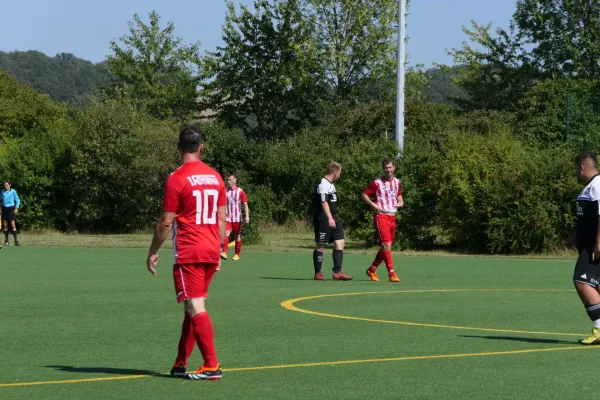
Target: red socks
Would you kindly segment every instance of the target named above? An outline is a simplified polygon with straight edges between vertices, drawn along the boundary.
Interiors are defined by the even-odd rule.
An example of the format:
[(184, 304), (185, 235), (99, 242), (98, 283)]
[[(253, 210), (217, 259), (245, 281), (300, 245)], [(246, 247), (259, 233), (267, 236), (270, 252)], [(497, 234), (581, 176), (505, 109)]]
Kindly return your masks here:
[(227, 253), (228, 249), (229, 241), (229, 237), (226, 237), (224, 241), (223, 246), (222, 252), (223, 252)]
[(242, 241), (240, 240), (236, 240), (235, 245), (235, 254), (239, 256), (241, 252), (242, 245)]
[(383, 254), (385, 264), (389, 274), (390, 274), (394, 273), (392, 255), (391, 250), (386, 250), (382, 252)]
[(379, 250), (374, 261), (373, 262), (370, 268), (374, 272), (384, 259), (383, 251), (381, 250)]
[(194, 348), (195, 344), (195, 340), (190, 317), (186, 312), (185, 317), (182, 324), (181, 335), (178, 346), (178, 352), (175, 364), (177, 366), (180, 362), (187, 366), (187, 362)]
[(210, 368), (215, 368), (218, 366), (218, 362), (214, 345), (214, 330), (211, 321), (207, 312), (202, 312), (197, 314), (191, 319), (194, 336), (204, 360), (204, 366)]

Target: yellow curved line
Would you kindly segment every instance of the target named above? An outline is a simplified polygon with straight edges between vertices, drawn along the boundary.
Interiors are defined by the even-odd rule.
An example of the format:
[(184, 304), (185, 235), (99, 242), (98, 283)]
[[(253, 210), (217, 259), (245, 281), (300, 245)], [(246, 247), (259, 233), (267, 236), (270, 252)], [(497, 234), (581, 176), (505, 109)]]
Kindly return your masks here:
[[(476, 357), (534, 353), (560, 351), (592, 349), (600, 349), (600, 346), (570, 346), (568, 347), (516, 350), (492, 352), (488, 352), (457, 354), (428, 355), (422, 356), (410, 356), (389, 358), (369, 359), (350, 360), (319, 362), (265, 366), (243, 367), (237, 368), (223, 369), (223, 372), (236, 372), (266, 370), (296, 368), (342, 365), (365, 363), (404, 361), (436, 359), (457, 358)], [(0, 385), (0, 387), (11, 387), (58, 384), (83, 383), (103, 381), (122, 380), (152, 377), (156, 376), (169, 375), (167, 374), (149, 374), (145, 375), (136, 375), (116, 377), (90, 378), (66, 380), (31, 382), (5, 383)]]
[(587, 336), (584, 334), (548, 332), (502, 329), (488, 328), (484, 328), (423, 323), (377, 319), (357, 317), (318, 312), (300, 308), (294, 305), (297, 302), (314, 299), (330, 297), (336, 297), (358, 295), (401, 293), (418, 293), (441, 292), (470, 292), (474, 291), (489, 292), (499, 292), (506, 291), (521, 292), (525, 291), (538, 292), (566, 292), (571, 290), (554, 290), (532, 289), (439, 289), (437, 290), (408, 290), (392, 291), (370, 292), (344, 293), (309, 296), (287, 300), (280, 303), (281, 306), (291, 311), (333, 318), (360, 321), (382, 323), (410, 326), (426, 327), (452, 329), (481, 331), (507, 333), (518, 333), (542, 335), (565, 336)]
[[(375, 294), (404, 293), (453, 292), (470, 292), (474, 291), (493, 292), (508, 291), (555, 292), (570, 292), (570, 290), (517, 289), (439, 289), (435, 290), (408, 290), (350, 293), (333, 294), (310, 296), (287, 300), (281, 303), (284, 308), (303, 313), (344, 319), (417, 326), (485, 331), (570, 336), (582, 336), (582, 334), (539, 332), (512, 330), (502, 330), (487, 328), (479, 328), (416, 323), (412, 322), (391, 321), (345, 316), (315, 312), (298, 308), (293, 304), (300, 301), (319, 298)], [(600, 346), (572, 346), (566, 347), (518, 350), (457, 354), (450, 354), (371, 359), (334, 361), (264, 366), (244, 367), (223, 369), (224, 372), (235, 372), (265, 370), (325, 366), (383, 362), (438, 359), (520, 354), (589, 349), (594, 348), (598, 349)], [(85, 378), (80, 379), (30, 382), (0, 383), (0, 388), (7, 387), (18, 387), (40, 385), (63, 384), (136, 379), (164, 375), (162, 374), (148, 374), (146, 375), (134, 375), (115, 377)]]

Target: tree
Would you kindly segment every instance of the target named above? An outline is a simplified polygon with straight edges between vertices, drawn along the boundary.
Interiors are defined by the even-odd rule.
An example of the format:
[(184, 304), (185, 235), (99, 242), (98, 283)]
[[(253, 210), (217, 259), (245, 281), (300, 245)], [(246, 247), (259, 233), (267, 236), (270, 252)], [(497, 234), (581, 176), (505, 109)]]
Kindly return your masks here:
[(380, 78), (393, 76), (397, 65), (396, 48), (396, 40), (398, 4), (397, 0), (307, 0), (307, 14), (314, 25), (313, 35), (319, 54), (319, 60), (322, 73), (338, 99), (347, 100), (354, 96), (361, 96), (365, 89)]
[(204, 109), (216, 113), (217, 117), (229, 126), (242, 128), (249, 137), (257, 139), (270, 139), (287, 137), (308, 126), (316, 124), (319, 118), (318, 105), (326, 90), (320, 79), (318, 71), (317, 53), (311, 38), (310, 25), (303, 16), (299, 0), (255, 0), (253, 11), (242, 5), (238, 14), (232, 2), (227, 2), (228, 10), (222, 36), (225, 46), (217, 48), (217, 52), (210, 52), (205, 59), (206, 76), (212, 80), (205, 86), (202, 98)]
[(533, 47), (528, 52), (535, 67), (544, 77), (581, 77), (596, 78), (600, 76), (600, 1), (596, 0), (518, 0), (513, 22), (518, 28), (517, 40)]
[(472, 20), (472, 31), (463, 26), (463, 31), (474, 45), (464, 42), (462, 48), (449, 51), (454, 58), (455, 67), (445, 69), (455, 75), (455, 84), (464, 89), (467, 94), (466, 98), (452, 98), (454, 102), (464, 109), (468, 110), (479, 109), (514, 110), (518, 108), (518, 104), (521, 97), (533, 83), (538, 76), (531, 64), (529, 56), (523, 49), (523, 45), (519, 40), (512, 25), (508, 32), (500, 28), (496, 30), (496, 37), (491, 32), (491, 24), (483, 26)]
[(468, 109), (487, 108), (513, 110), (518, 108), (518, 102), (529, 89), (540, 81), (551, 78), (562, 78), (575, 77), (597, 78), (599, 74), (600, 48), (600, 0), (518, 0), (516, 11), (513, 16), (509, 31), (497, 28), (495, 36), (491, 32), (491, 25), (484, 26), (472, 21), (473, 30), (462, 28), (469, 37), (471, 44), (464, 42), (462, 49), (454, 49), (449, 53), (454, 56), (455, 70), (460, 76), (456, 83), (468, 92), (470, 100), (461, 104)]
[(173, 33), (175, 28), (174, 23), (168, 23), (164, 30), (159, 27), (160, 16), (154, 11), (149, 14), (149, 24), (145, 24), (136, 13), (129, 23), (130, 34), (121, 37), (122, 47), (116, 41), (111, 41), (111, 48), (114, 54), (108, 57), (108, 68), (117, 81), (113, 90), (128, 93), (144, 105), (151, 115), (163, 119), (168, 118), (187, 119), (198, 110), (197, 99), (197, 88), (201, 81), (200, 69), (201, 61), (199, 50), (200, 44), (182, 45), (182, 38), (176, 38)]

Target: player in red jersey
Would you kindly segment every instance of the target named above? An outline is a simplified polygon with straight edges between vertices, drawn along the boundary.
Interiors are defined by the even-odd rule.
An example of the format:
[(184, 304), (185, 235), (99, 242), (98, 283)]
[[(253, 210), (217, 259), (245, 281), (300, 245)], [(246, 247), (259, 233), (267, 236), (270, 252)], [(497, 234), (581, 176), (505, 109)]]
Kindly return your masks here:
[[(386, 158), (382, 162), (383, 172), (383, 176), (377, 179), (371, 183), (361, 196), (362, 201), (373, 209), (375, 213), (374, 220), (374, 227), (378, 235), (380, 248), (373, 263), (366, 272), (372, 281), (379, 281), (376, 270), (383, 260), (387, 268), (390, 282), (398, 282), (400, 281), (394, 269), (391, 250), (396, 230), (396, 213), (398, 208), (402, 208), (404, 204), (402, 194), (402, 184), (400, 180), (394, 177), (395, 166), (391, 159)], [(371, 200), (371, 198), (376, 198), (376, 203)]]
[(229, 188), (227, 190), (227, 225), (225, 239), (222, 248), (221, 258), (227, 259), (227, 253), (229, 245), (229, 239), (231, 232), (235, 237), (235, 254), (232, 259), (235, 260), (239, 260), (242, 246), (242, 239), (241, 235), (242, 229), (242, 220), (241, 205), (244, 204), (245, 223), (249, 225), (249, 210), (247, 197), (245, 191), (241, 188), (237, 186), (237, 178), (232, 174), (228, 179)]
[[(224, 239), (226, 223), (226, 205), (225, 186), (219, 173), (201, 161), (200, 156), (205, 138), (204, 134), (198, 125), (189, 125), (180, 130), (178, 147), (183, 159), (183, 165), (171, 174), (166, 181), (163, 200), (163, 209), (154, 234), (147, 259), (147, 268), (155, 276), (158, 259), (157, 252), (166, 239), (169, 232), (173, 229), (173, 240), (174, 256), (173, 275), (177, 300), (184, 303), (185, 316), (183, 321), (177, 356), (171, 375), (191, 379), (201, 379), (216, 380), (223, 376), (215, 351), (213, 326), (205, 307), (205, 299), (211, 281), (220, 262), (220, 245)], [(205, 362), (196, 372), (186, 373), (186, 363), (197, 343)]]

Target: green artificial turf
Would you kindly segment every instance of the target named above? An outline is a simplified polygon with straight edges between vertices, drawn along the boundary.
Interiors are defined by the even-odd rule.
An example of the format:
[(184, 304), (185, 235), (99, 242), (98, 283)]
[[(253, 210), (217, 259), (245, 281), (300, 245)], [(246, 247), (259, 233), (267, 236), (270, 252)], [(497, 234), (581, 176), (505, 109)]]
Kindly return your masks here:
[[(0, 399), (183, 399), (187, 398), (228, 399), (562, 399), (595, 396), (594, 372), (600, 352), (576, 342), (591, 330), (591, 324), (571, 284), (573, 261), (461, 257), (395, 256), (396, 269), (402, 281), (398, 285), (387, 282), (384, 265), (379, 268), (381, 283), (370, 282), (364, 273), (371, 260), (371, 255), (347, 254), (344, 260), (344, 271), (355, 276), (353, 282), (332, 282), (330, 253), (325, 256), (326, 282), (312, 281), (312, 253), (243, 253), (241, 261), (225, 261), (212, 284), (207, 305), (215, 330), (217, 352), (225, 373), (222, 381), (200, 382), (156, 376), (168, 372), (174, 360), (184, 310), (175, 302), (169, 250), (161, 252), (158, 276), (152, 277), (145, 268), (145, 249), (97, 249), (22, 247), (9, 247), (0, 251)], [(299, 312), (283, 308), (282, 301), (310, 297), (292, 304)], [(188, 367), (194, 370), (202, 361), (196, 349)], [(72, 382), (91, 378), (101, 378), (96, 381)], [(342, 296), (317, 296), (355, 293)]]

